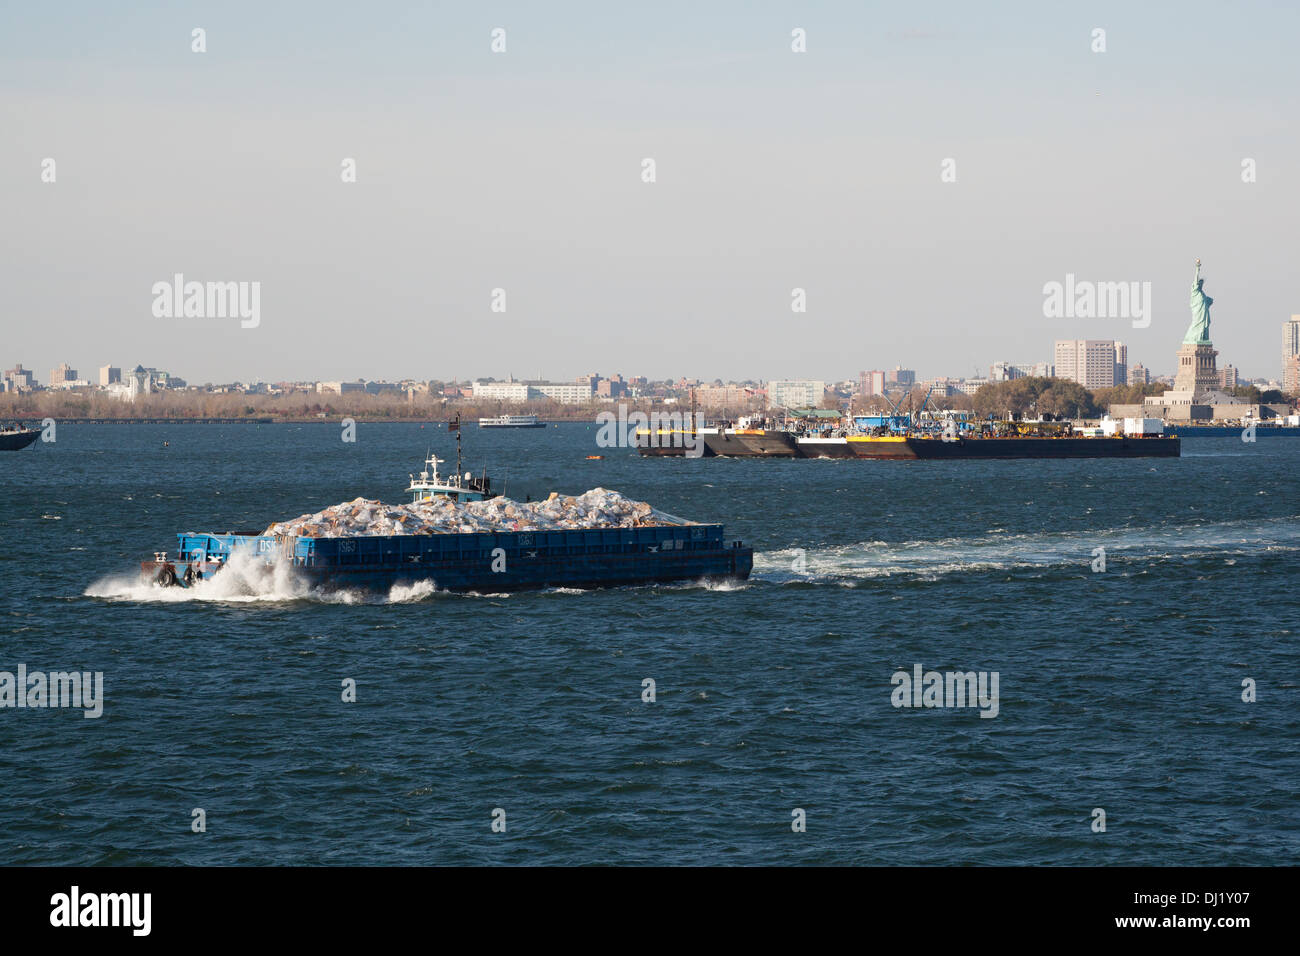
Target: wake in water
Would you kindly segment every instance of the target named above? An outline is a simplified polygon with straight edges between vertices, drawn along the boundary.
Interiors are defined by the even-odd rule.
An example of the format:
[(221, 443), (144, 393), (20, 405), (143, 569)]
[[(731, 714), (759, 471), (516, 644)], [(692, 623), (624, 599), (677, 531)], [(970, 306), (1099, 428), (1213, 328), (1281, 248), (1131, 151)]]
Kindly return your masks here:
[[(351, 605), (417, 603), (434, 597), (500, 600), (514, 596), (508, 592), (468, 592), (457, 594), (438, 590), (435, 581), (427, 579), (392, 586), (386, 595), (364, 590), (326, 590), (313, 586), (288, 559), (278, 555), (270, 563), (264, 557), (242, 549), (236, 550), (220, 572), (189, 587), (165, 587), (142, 581), (137, 573), (105, 576), (86, 588), (82, 595), (103, 600), (148, 603), (284, 603), (298, 601)], [(732, 590), (746, 586), (741, 582), (694, 581), (669, 584), (649, 584), (645, 587), (704, 588), (712, 590)], [(586, 595), (590, 590), (562, 587), (546, 588), (543, 593), (566, 595)]]
[(1098, 548), (1104, 548), (1108, 559), (1121, 562), (1221, 558), (1229, 565), (1245, 553), (1300, 551), (1300, 518), (1276, 519), (1146, 528), (1007, 535), (997, 528), (983, 536), (899, 542), (873, 541), (808, 550), (793, 548), (755, 554), (754, 578), (780, 583), (834, 582), (850, 586), (857, 581), (902, 575), (930, 581), (951, 573), (1072, 567), (1088, 570)]
[(413, 603), (424, 600), (437, 593), (435, 582), (426, 580), (394, 585), (386, 595), (354, 590), (324, 590), (314, 587), (288, 560), (278, 556), (271, 563), (247, 550), (235, 550), (220, 572), (189, 587), (164, 587), (142, 581), (138, 574), (109, 575), (95, 582), (83, 592), (84, 596), (114, 601), (162, 603), (208, 602), (225, 603), (280, 603), (298, 601), (345, 604), (386, 604)]

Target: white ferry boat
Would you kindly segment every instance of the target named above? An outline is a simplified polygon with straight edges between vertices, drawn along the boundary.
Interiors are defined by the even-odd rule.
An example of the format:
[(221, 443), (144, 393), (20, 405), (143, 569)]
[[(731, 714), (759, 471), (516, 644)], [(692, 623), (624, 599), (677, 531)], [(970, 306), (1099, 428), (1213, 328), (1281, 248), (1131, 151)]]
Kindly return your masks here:
[(501, 415), (477, 420), (480, 428), (546, 428), (546, 423), (539, 421), (536, 415)]

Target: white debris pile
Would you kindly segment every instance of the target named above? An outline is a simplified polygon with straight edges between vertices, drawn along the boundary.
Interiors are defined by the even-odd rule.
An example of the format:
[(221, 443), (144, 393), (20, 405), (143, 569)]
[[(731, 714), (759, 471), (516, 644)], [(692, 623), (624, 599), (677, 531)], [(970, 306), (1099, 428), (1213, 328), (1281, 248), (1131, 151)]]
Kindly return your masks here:
[(373, 536), (470, 533), (475, 532), (565, 530), (648, 527), (682, 524), (681, 520), (652, 508), (648, 503), (632, 500), (614, 491), (597, 488), (578, 496), (561, 496), (553, 492), (545, 501), (521, 502), (501, 497), (461, 504), (443, 496), (415, 503), (390, 505), (380, 501), (359, 498), (267, 527), (265, 535), (316, 537)]

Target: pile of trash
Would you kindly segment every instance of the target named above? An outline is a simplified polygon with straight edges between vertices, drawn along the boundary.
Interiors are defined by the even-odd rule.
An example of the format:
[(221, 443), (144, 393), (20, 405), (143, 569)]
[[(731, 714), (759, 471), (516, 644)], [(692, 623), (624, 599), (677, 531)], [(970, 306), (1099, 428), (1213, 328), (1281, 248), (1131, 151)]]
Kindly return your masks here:
[(650, 527), (682, 524), (681, 520), (652, 508), (649, 504), (628, 498), (616, 492), (597, 487), (578, 496), (561, 496), (555, 492), (541, 502), (520, 502), (501, 497), (461, 504), (443, 496), (420, 502), (394, 505), (360, 498), (269, 526), (264, 534), (272, 536), (333, 537), (471, 533), (475, 532), (567, 530)]

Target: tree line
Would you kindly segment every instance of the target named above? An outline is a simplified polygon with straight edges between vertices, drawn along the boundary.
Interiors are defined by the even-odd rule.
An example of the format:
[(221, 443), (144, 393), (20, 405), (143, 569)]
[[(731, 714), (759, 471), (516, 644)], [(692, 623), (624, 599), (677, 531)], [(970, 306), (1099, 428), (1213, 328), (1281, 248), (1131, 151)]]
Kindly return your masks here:
[[(1043, 377), (1024, 377), (1008, 381), (991, 383), (980, 387), (972, 396), (931, 396), (930, 404), (936, 408), (969, 410), (981, 418), (1001, 418), (1009, 414), (1033, 416), (1045, 414), (1075, 419), (1100, 418), (1113, 405), (1141, 405), (1147, 396), (1163, 394), (1170, 387), (1166, 384), (1124, 385), (1090, 390), (1071, 380)], [(1280, 404), (1295, 401), (1278, 390), (1261, 390), (1254, 386), (1239, 386), (1225, 391), (1251, 403)], [(928, 389), (918, 387), (894, 400), (901, 411), (921, 410)], [(854, 411), (887, 412), (894, 406), (884, 396), (871, 396), (854, 402)]]
[[(409, 401), (405, 395), (373, 395), (365, 393), (323, 394), (296, 392), (283, 395), (208, 392), (185, 390), (155, 392), (129, 402), (97, 390), (46, 390), (17, 393), (0, 393), (0, 421), (91, 419), (127, 421), (150, 418), (269, 418), (276, 421), (306, 421), (352, 417), (357, 419), (399, 421), (446, 421), (459, 414), (467, 422), (503, 414), (535, 414), (543, 420), (592, 421), (600, 411), (616, 408), (619, 402), (593, 401), (584, 405), (562, 405), (547, 398), (521, 403), (448, 399), (436, 394), (417, 394)], [(629, 409), (649, 411), (651, 407), (662, 408), (662, 403), (647, 399), (626, 399)], [(684, 401), (673, 407), (689, 411), (689, 402)]]

